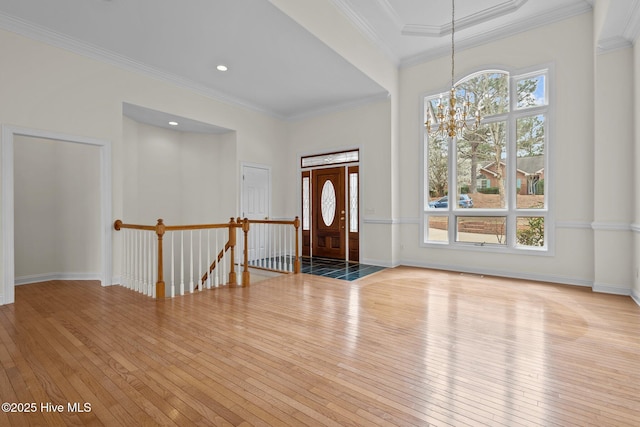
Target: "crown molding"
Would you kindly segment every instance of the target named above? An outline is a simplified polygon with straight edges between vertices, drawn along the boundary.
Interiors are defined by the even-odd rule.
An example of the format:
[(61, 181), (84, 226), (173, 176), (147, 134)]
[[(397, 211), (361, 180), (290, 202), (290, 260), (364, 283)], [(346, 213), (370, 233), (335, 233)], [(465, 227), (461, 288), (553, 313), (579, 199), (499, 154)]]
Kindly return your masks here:
[(632, 47), (633, 43), (626, 38), (622, 36), (615, 36), (604, 39), (600, 39), (597, 44), (597, 54), (603, 54), (612, 52), (621, 49)]
[[(481, 10), (477, 13), (460, 18), (455, 18), (455, 26), (457, 30), (462, 30), (469, 27), (475, 26), (507, 14), (514, 12), (524, 5), (529, 0), (511, 0), (493, 7)], [(440, 26), (428, 26), (424, 25), (408, 24), (403, 27), (401, 34), (406, 35), (436, 37), (442, 37), (452, 32), (452, 23), (447, 23)]]
[[(541, 27), (592, 11), (591, 5), (587, 3), (575, 4), (547, 11), (532, 18), (519, 21), (512, 22), (490, 31), (477, 35), (472, 35), (466, 38), (456, 42), (456, 50), (464, 50), (483, 45), (493, 41), (505, 38), (537, 28)], [(412, 66), (432, 60), (450, 53), (450, 46), (443, 46), (443, 47), (402, 59), (400, 63), (401, 68)]]
[[(400, 62), (400, 58), (395, 54), (391, 46), (386, 42), (385, 38), (381, 35), (365, 20), (353, 9), (348, 0), (330, 0), (338, 10), (344, 14), (355, 28), (359, 31), (370, 41), (394, 64), (398, 66)], [(386, 0), (376, 0), (380, 6), (391, 18), (394, 23), (400, 28), (402, 24), (399, 17), (394, 13), (393, 9)]]

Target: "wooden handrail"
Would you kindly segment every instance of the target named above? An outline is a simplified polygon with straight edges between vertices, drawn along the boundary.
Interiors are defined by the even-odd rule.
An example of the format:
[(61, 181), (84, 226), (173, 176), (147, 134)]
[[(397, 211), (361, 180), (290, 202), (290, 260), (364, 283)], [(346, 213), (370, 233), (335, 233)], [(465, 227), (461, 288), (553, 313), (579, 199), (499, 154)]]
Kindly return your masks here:
[[(215, 259), (214, 257), (214, 259), (209, 267), (208, 271), (204, 273), (199, 284), (200, 285), (204, 284), (204, 283), (207, 279), (210, 273), (214, 270), (217, 265), (218, 262), (224, 257), (224, 253), (231, 248), (229, 241), (227, 241), (225, 245), (224, 249), (220, 250), (220, 251)], [(233, 261), (232, 264), (231, 262), (233, 269)]]
[[(252, 223), (261, 224), (259, 223), (266, 224), (289, 225), (295, 225), (295, 219), (293, 220), (270, 220), (266, 219), (264, 220), (248, 220)], [(296, 219), (298, 218), (297, 216)]]
[(248, 237), (251, 223), (281, 225), (292, 225), (295, 229), (295, 256), (293, 266), (294, 273), (301, 273), (301, 264), (299, 254), (299, 235), (300, 219), (296, 216), (294, 220), (253, 220), (237, 218), (231, 218), (229, 223), (223, 224), (172, 225), (167, 225), (159, 218), (155, 226), (135, 224), (126, 224), (119, 220), (114, 221), (114, 230), (128, 229), (150, 231), (155, 232), (157, 239), (157, 268), (156, 299), (165, 299), (165, 288), (163, 262), (163, 236), (168, 231), (185, 231), (226, 228), (229, 230), (229, 240), (225, 243), (224, 247), (215, 257), (209, 266), (208, 270), (204, 273), (198, 286), (202, 286), (209, 277), (212, 271), (217, 267), (224, 256), (225, 252), (230, 251), (231, 261), (229, 275), (229, 283), (236, 283), (235, 260), (235, 247), (237, 243), (235, 229), (241, 228), (243, 232), (244, 251), (243, 256), (242, 287), (247, 287), (250, 283)]
[[(150, 231), (155, 231), (158, 241), (157, 266), (156, 299), (165, 299), (165, 288), (163, 262), (163, 237), (166, 231), (183, 231), (226, 228), (229, 230), (229, 239), (225, 245), (225, 247), (218, 255), (202, 278), (200, 285), (206, 280), (211, 272), (223, 257), (227, 250), (231, 249), (231, 260), (229, 276), (229, 283), (236, 283), (235, 262), (235, 248), (236, 242), (235, 229), (240, 228), (245, 229), (245, 220), (243, 220), (231, 218), (230, 222), (225, 224), (209, 224), (187, 225), (168, 226), (164, 224), (163, 219), (158, 219), (157, 225), (153, 226), (134, 224), (125, 224), (119, 219), (114, 222), (114, 229), (118, 231), (122, 229), (128, 229)], [(242, 284), (245, 286), (249, 283), (249, 273), (247, 265), (245, 263), (245, 270), (242, 278), (248, 280)]]
[[(242, 224), (237, 224), (234, 219), (233, 222), (226, 223), (212, 224), (181, 225), (165, 225), (165, 231), (184, 231), (202, 229), (229, 228), (229, 227), (242, 228)], [(119, 231), (122, 228), (142, 230), (152, 231), (156, 231), (156, 226), (133, 224), (125, 224), (119, 219), (114, 222), (114, 229)], [(157, 221), (162, 221), (161, 219)]]

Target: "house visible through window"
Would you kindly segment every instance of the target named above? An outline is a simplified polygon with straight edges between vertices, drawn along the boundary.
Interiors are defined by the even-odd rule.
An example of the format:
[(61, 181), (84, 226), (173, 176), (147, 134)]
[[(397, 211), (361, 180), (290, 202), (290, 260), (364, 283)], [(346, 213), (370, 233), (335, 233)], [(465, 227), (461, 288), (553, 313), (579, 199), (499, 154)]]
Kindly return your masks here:
[[(483, 120), (477, 129), (465, 129), (458, 137), (446, 138), (425, 129), (424, 146), (424, 243), (457, 246), (473, 246), (511, 250), (530, 249), (547, 250), (549, 236), (545, 227), (549, 220), (549, 208), (547, 195), (548, 181), (548, 122), (549, 118), (548, 71), (542, 70), (512, 77), (507, 71), (490, 70), (467, 76), (456, 85), (459, 92), (466, 94), (472, 103), (472, 110), (478, 109)], [(424, 100), (424, 121), (434, 118), (441, 98), (446, 93), (427, 96)]]

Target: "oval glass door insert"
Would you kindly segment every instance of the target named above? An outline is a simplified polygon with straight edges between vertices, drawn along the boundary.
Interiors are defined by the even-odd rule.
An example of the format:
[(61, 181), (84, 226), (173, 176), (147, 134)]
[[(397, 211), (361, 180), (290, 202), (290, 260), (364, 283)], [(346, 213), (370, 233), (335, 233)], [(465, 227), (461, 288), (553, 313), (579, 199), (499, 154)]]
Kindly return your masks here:
[(328, 180), (324, 183), (321, 195), (321, 211), (323, 220), (326, 226), (330, 226), (333, 222), (335, 217), (336, 207), (336, 196), (335, 189), (332, 182)]

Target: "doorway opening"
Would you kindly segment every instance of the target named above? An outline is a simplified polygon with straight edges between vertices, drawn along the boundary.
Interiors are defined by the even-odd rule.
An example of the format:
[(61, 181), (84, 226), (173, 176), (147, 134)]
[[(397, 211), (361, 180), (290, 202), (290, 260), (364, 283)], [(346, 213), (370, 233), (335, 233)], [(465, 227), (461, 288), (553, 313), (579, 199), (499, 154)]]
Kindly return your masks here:
[(359, 149), (347, 151), (301, 157), (302, 207), (302, 256), (336, 259), (355, 262), (359, 261), (359, 230), (360, 226), (359, 213)]
[(6, 126), (2, 126), (2, 227), (2, 255), (4, 287), (0, 296), (0, 305), (13, 303), (15, 299), (15, 259), (14, 252), (15, 248), (14, 185), (14, 140), (22, 138), (32, 138), (94, 146), (99, 148), (99, 162), (100, 166), (99, 179), (100, 204), (99, 213), (100, 241), (96, 246), (101, 253), (99, 278), (102, 286), (111, 285), (112, 263), (111, 220), (111, 149), (109, 141), (95, 139), (44, 131)]

